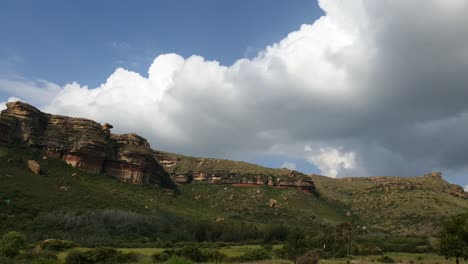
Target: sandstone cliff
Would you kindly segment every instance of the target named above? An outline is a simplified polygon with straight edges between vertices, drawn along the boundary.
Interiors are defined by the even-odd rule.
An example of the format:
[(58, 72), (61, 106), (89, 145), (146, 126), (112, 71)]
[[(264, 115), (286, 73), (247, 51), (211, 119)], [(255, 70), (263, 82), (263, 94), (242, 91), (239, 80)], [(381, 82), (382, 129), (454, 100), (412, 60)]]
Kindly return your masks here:
[(244, 162), (221, 159), (199, 158), (158, 151), (154, 151), (154, 156), (165, 169), (170, 173), (172, 178), (176, 183), (183, 184), (187, 184), (193, 182), (201, 182), (217, 184), (227, 184), (241, 186), (264, 185), (279, 188), (296, 188), (308, 192), (315, 192), (315, 186), (311, 178), (304, 174), (299, 172), (287, 169), (274, 169)]
[(87, 119), (46, 114), (30, 105), (20, 102), (7, 103), (7, 109), (1, 112), (0, 121), (0, 143), (14, 143), (40, 149), (46, 156), (62, 159), (72, 166), (88, 172), (97, 173), (104, 172), (114, 177), (130, 183), (143, 184), (156, 184), (163, 187), (174, 187), (173, 183), (164, 169), (153, 157), (151, 147), (145, 139), (135, 134), (114, 135), (109, 130), (113, 127), (108, 124), (103, 125)]

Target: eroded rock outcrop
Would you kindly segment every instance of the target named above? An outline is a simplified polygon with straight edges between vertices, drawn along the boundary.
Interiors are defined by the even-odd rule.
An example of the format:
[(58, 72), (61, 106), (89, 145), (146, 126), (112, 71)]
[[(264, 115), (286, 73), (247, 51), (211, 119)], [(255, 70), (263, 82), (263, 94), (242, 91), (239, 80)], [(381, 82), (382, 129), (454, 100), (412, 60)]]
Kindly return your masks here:
[(311, 178), (306, 175), (299, 172), (287, 169), (276, 169), (268, 168), (244, 162), (220, 159), (199, 158), (158, 151), (154, 151), (154, 156), (165, 169), (171, 174), (174, 181), (179, 184), (188, 184), (192, 182), (201, 182), (215, 184), (228, 184), (238, 186), (253, 186), (260, 185), (269, 186), (277, 188), (296, 188), (308, 192), (315, 192), (315, 186)]
[(150, 183), (159, 185), (163, 187), (173, 187), (174, 185), (162, 166), (154, 158), (150, 146), (145, 139), (135, 134), (116, 135), (111, 133), (112, 126), (108, 124), (101, 125), (91, 120), (46, 114), (28, 104), (20, 102), (12, 102), (7, 104), (7, 109), (3, 110), (0, 117), (0, 142), (21, 144), (42, 150), (46, 156), (63, 159), (67, 163), (72, 166), (88, 172), (97, 173), (105, 172), (114, 177), (130, 183), (143, 184)]

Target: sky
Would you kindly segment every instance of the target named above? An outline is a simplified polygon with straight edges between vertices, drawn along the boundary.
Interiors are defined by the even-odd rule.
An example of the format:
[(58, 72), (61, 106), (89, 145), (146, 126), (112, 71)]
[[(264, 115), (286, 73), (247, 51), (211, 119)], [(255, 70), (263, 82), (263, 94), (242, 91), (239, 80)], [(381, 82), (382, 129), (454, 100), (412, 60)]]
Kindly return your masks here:
[(0, 2), (0, 108), (4, 108), (7, 101), (22, 100), (50, 113), (83, 117), (112, 124), (116, 133), (137, 132), (149, 140), (153, 148), (191, 155), (237, 159), (273, 167), (286, 167), (308, 173), (318, 173), (332, 177), (384, 175), (416, 176), (440, 170), (448, 181), (468, 187), (468, 138), (466, 134), (468, 127), (468, 26), (468, 2), (464, 0), (404, 0), (384, 1), (362, 0), (302, 0), (286, 1), (252, 0), (230, 1), (207, 0), (199, 1), (65, 1), (51, 0), (39, 1), (7, 0)]

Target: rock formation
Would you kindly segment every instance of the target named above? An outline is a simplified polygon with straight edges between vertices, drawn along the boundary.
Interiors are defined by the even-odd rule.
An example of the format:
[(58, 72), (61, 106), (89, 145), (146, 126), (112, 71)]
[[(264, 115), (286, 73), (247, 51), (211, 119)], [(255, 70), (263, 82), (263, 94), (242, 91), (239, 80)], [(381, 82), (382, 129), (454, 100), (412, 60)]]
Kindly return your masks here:
[(296, 188), (310, 193), (315, 191), (315, 186), (311, 178), (306, 175), (299, 172), (287, 169), (272, 169), (244, 162), (219, 159), (199, 158), (180, 155), (159, 151), (154, 151), (154, 156), (159, 162), (171, 175), (173, 180), (179, 184), (188, 184), (192, 182), (201, 182), (215, 184), (228, 184), (238, 186), (254, 186), (261, 185), (279, 188)]
[(173, 183), (164, 169), (153, 157), (151, 148), (145, 139), (135, 134), (115, 135), (110, 132), (112, 126), (108, 124), (101, 125), (91, 120), (46, 114), (30, 105), (20, 102), (12, 102), (7, 104), (7, 108), (1, 112), (0, 121), (0, 143), (11, 143), (24, 145), (42, 150), (47, 157), (53, 157), (62, 159), (67, 163), (72, 166), (88, 172), (97, 173), (104, 172), (123, 181), (138, 184), (155, 184), (165, 187), (174, 187)]

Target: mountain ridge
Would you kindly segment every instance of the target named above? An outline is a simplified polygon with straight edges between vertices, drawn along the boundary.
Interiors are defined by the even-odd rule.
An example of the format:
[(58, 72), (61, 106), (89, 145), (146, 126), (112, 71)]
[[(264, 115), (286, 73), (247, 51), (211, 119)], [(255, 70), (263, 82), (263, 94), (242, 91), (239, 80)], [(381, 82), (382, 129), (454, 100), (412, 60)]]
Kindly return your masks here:
[[(316, 227), (323, 223), (337, 223), (343, 221), (356, 221), (372, 230), (401, 234), (435, 235), (438, 224), (448, 216), (468, 211), (468, 194), (459, 186), (446, 182), (440, 173), (431, 173), (411, 178), (391, 176), (357, 177), (335, 179), (315, 174), (307, 175), (290, 169), (273, 169), (245, 162), (222, 159), (194, 157), (171, 153), (152, 149), (146, 139), (134, 134), (117, 135), (110, 132), (112, 126), (108, 124), (103, 125), (88, 119), (52, 115), (44, 113), (25, 103), (13, 102), (0, 114), (0, 145), (6, 146), (10, 153), (15, 153), (17, 146), (35, 150), (34, 158), (49, 171), (52, 178), (58, 181), (56, 189), (63, 186), (66, 193), (69, 186), (61, 183), (70, 182), (72, 189), (87, 190), (79, 180), (53, 173), (57, 168), (73, 175), (71, 171), (53, 160), (60, 160), (74, 168), (94, 174), (105, 173), (124, 182), (150, 187), (154, 185), (173, 190), (160, 193), (155, 189), (145, 191), (146, 195), (160, 195), (162, 206), (176, 214), (187, 212), (198, 217), (211, 217), (229, 220), (242, 219), (252, 222), (287, 224), (286, 220), (295, 217), (294, 225), (312, 225)], [(9, 163), (7, 154), (2, 161), (7, 171), (0, 178), (8, 188), (4, 194), (0, 193), (5, 197), (15, 197), (17, 191), (26, 197), (31, 194), (25, 188), (34, 189), (28, 181), (29, 174), (23, 169), (27, 165), (20, 162)], [(130, 190), (110, 182), (117, 190), (107, 190), (107, 197), (112, 197), (120, 190), (130, 194)], [(17, 187), (14, 176), (8, 170), (21, 172), (24, 187)], [(63, 208), (81, 208), (77, 202), (71, 201)], [(173, 195), (175, 188), (179, 194), (173, 198), (164, 198), (164, 193)], [(105, 185), (106, 180), (96, 176), (97, 184)], [(140, 198), (145, 202), (144, 208), (156, 201)], [(34, 197), (41, 197), (43, 190), (35, 190)], [(178, 198), (181, 202), (174, 209), (173, 204)], [(125, 195), (120, 198), (123, 202), (131, 197)], [(202, 212), (195, 211), (190, 207), (201, 208)], [(20, 149), (15, 159), (21, 159)], [(131, 201), (139, 206), (140, 201)], [(210, 207), (210, 212), (206, 212), (206, 206)], [(26, 201), (22, 208), (28, 208)], [(95, 181), (88, 175), (89, 181)], [(37, 217), (36, 212), (30, 218)]]

